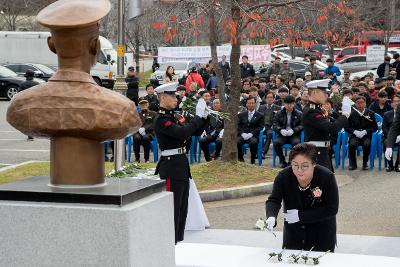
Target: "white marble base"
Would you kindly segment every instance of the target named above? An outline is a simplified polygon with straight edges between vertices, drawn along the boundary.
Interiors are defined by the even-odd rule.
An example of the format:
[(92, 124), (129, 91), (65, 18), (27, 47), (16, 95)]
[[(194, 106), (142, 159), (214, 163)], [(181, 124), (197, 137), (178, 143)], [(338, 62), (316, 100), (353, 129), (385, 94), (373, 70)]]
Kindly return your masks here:
[(122, 207), (107, 205), (92, 205), (22, 202), (0, 201), (0, 266), (26, 267), (41, 266), (76, 266), (122, 266), (148, 267), (157, 266), (169, 267), (175, 266), (175, 251), (173, 217), (173, 198), (170, 192), (160, 192), (149, 196)]

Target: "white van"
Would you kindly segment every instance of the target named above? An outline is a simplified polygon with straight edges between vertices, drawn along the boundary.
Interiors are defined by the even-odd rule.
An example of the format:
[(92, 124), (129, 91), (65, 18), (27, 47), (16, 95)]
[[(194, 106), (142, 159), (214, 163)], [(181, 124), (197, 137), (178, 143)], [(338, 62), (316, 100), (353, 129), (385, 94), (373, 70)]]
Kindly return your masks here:
[[(51, 34), (48, 32), (16, 32), (0, 31), (0, 64), (23, 63), (27, 63), (25, 62), (43, 64), (55, 68), (59, 67), (58, 66), (57, 56), (49, 50), (47, 43), (47, 39)], [(110, 41), (100, 35), (100, 51), (97, 64), (91, 69), (91, 75), (97, 83), (105, 87), (109, 88), (113, 87), (117, 70), (117, 54)]]

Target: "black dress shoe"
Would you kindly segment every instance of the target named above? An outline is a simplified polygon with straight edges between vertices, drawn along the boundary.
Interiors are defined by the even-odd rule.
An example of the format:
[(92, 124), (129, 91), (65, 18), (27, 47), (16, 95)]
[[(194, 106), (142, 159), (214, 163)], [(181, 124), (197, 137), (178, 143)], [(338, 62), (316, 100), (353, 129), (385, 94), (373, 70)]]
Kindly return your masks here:
[(239, 158), (238, 161), (243, 162), (244, 162), (244, 158)]
[(396, 167), (394, 168), (395, 172), (400, 172), (400, 167)]
[(357, 168), (357, 166), (350, 166), (349, 169), (350, 171), (358, 169)]
[(369, 169), (368, 165), (363, 165), (362, 170), (369, 170)]
[(387, 166), (389, 167), (386, 168), (386, 172), (392, 172), (394, 169), (394, 167)]
[(251, 164), (255, 164), (255, 159), (251, 159)]

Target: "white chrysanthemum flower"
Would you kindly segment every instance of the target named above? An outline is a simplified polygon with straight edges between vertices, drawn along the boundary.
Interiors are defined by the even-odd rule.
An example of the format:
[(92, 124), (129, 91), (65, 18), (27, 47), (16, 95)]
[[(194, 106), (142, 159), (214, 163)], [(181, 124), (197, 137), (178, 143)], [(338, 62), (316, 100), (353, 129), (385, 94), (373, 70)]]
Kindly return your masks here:
[(314, 265), (314, 262), (312, 258), (308, 258), (306, 262), (307, 265)]
[(288, 263), (291, 264), (297, 263), (296, 262), (296, 261), (294, 257), (289, 257), (288, 259)]
[(279, 261), (279, 259), (278, 255), (274, 255), (276, 256), (273, 256), (269, 258), (269, 262), (276, 263), (280, 262)]
[(264, 220), (261, 219), (257, 220), (257, 221), (255, 225), (255, 228), (262, 230), (265, 230), (265, 224)]
[(301, 259), (298, 259), (297, 263), (300, 264), (305, 264), (306, 262), (303, 258), (299, 258)]

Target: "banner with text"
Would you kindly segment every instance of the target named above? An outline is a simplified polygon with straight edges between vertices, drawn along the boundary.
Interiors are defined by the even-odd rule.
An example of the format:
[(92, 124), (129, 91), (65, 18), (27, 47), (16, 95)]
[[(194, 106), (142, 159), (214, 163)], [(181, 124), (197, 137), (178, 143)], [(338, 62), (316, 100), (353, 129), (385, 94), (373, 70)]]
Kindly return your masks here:
[(383, 45), (368, 45), (366, 51), (366, 61), (369, 62), (383, 62), (385, 54), (385, 46)]
[[(158, 62), (160, 63), (174, 61), (192, 61), (200, 63), (207, 63), (211, 58), (211, 48), (208, 46), (195, 46), (191, 47), (158, 47)], [(269, 63), (271, 60), (271, 50), (270, 45), (245, 45), (241, 47), (241, 51), (240, 62), (242, 56), (247, 55), (249, 59), (249, 62), (262, 62)], [(227, 61), (230, 61), (231, 46), (218, 46), (217, 49), (218, 60), (220, 61), (223, 55), (225, 55)]]

